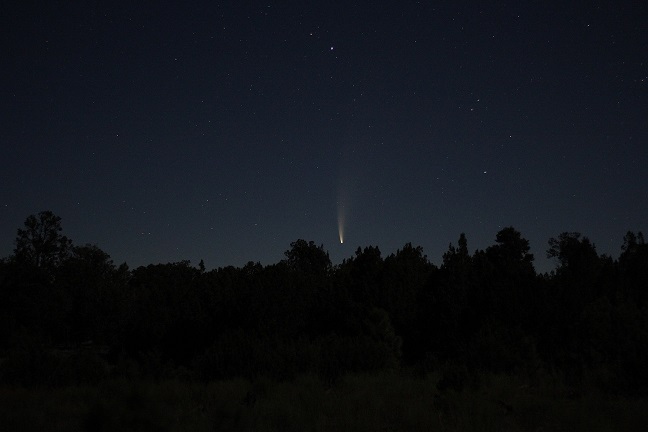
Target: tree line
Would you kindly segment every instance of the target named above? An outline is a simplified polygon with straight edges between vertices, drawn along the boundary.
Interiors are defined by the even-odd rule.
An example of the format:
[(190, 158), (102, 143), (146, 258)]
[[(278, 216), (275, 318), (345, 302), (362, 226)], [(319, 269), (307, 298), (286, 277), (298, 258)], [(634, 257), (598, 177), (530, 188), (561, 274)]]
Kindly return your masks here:
[(641, 232), (624, 235), (618, 260), (598, 253), (590, 239), (575, 232), (564, 232), (548, 241), (547, 256), (555, 259), (556, 269), (548, 274), (536, 274), (528, 242), (513, 226), (501, 229), (490, 247), (470, 253), (466, 236), (461, 233), (456, 244), (450, 244), (439, 266), (429, 261), (422, 248), (408, 244), (385, 257), (377, 246), (358, 247), (353, 256), (334, 266), (323, 246), (301, 239), (291, 243), (282, 261), (266, 266), (251, 261), (242, 267), (230, 266), (207, 271), (202, 260), (196, 268), (188, 261), (130, 268), (125, 264), (117, 265), (96, 245), (76, 245), (62, 233), (61, 219), (48, 210), (28, 217), (16, 236), (14, 253), (0, 261), (0, 383), (28, 385), (55, 385), (73, 382), (95, 382), (111, 376), (162, 378), (175, 377), (202, 380), (266, 376), (285, 380), (301, 373), (314, 373), (331, 382), (346, 373), (405, 369), (424, 374), (438, 369), (446, 372), (439, 385), (459, 387), (473, 383), (485, 372), (533, 375), (543, 370), (576, 384), (587, 378), (608, 393), (648, 395), (648, 247)]

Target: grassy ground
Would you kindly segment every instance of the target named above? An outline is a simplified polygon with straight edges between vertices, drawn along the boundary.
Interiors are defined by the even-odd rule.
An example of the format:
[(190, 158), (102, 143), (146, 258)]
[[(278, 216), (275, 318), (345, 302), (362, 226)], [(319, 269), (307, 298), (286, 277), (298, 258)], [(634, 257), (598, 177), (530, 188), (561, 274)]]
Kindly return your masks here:
[(643, 431), (648, 423), (648, 401), (608, 397), (594, 391), (569, 389), (548, 378), (535, 385), (507, 376), (484, 377), (478, 389), (449, 390), (442, 393), (435, 388), (439, 377), (416, 378), (395, 374), (353, 375), (344, 377), (331, 386), (312, 376), (302, 376), (291, 382), (232, 380), (204, 384), (179, 381), (145, 382), (109, 381), (96, 386), (74, 386), (52, 389), (0, 388), (0, 423), (3, 431), (116, 431), (385, 431), (621, 431)]

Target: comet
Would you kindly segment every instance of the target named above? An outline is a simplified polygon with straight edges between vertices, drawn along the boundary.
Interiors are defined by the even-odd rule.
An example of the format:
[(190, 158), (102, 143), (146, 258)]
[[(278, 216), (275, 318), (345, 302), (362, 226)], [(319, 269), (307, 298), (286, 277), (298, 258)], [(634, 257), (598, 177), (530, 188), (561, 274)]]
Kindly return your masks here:
[(344, 244), (344, 231), (345, 215), (345, 211), (344, 204), (340, 202), (338, 202), (338, 215), (337, 219), (338, 225), (338, 232), (340, 244)]
[(362, 175), (362, 168), (365, 162), (359, 158), (360, 154), (357, 152), (353, 143), (346, 143), (340, 154), (341, 158), (339, 168), (337, 182), (337, 198), (336, 202), (337, 208), (337, 219), (338, 235), (340, 244), (344, 244), (345, 238), (348, 234), (349, 224), (354, 221), (355, 207), (352, 198), (357, 192), (357, 184)]

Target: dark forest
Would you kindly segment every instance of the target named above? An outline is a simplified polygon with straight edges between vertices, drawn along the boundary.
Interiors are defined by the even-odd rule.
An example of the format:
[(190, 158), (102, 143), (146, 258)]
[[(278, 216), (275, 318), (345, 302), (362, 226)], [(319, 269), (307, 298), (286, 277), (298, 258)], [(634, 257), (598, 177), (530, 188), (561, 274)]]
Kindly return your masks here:
[(604, 394), (632, 398), (648, 396), (648, 249), (642, 233), (627, 232), (620, 240), (619, 259), (597, 254), (595, 245), (584, 235), (566, 231), (548, 240), (546, 255), (556, 260), (555, 271), (537, 275), (527, 239), (513, 227), (506, 227), (494, 235), (494, 245), (470, 253), (467, 236), (460, 233), (456, 244), (450, 244), (441, 264), (430, 263), (422, 249), (409, 243), (387, 256), (376, 246), (359, 247), (353, 256), (334, 266), (322, 245), (300, 239), (290, 244), (283, 261), (265, 266), (251, 261), (241, 268), (227, 267), (207, 271), (202, 261), (196, 267), (187, 261), (130, 268), (125, 264), (115, 265), (108, 254), (95, 245), (76, 245), (64, 235), (60, 218), (47, 211), (28, 217), (16, 237), (14, 254), (0, 261), (0, 385), (33, 388), (53, 388), (72, 385), (97, 385), (111, 379), (207, 382), (232, 379), (290, 381), (305, 375), (316, 376), (328, 389), (348, 374), (389, 372), (421, 378), (437, 373), (436, 393), (481, 387), (483, 377), (493, 374), (522, 377), (530, 382), (551, 376), (576, 389), (585, 381)]

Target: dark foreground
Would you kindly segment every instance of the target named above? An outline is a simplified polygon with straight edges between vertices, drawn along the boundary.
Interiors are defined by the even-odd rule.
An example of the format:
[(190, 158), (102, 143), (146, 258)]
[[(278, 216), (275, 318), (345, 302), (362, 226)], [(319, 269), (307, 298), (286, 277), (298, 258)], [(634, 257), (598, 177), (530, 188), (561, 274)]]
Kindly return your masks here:
[(549, 377), (530, 382), (503, 375), (483, 377), (479, 385), (457, 390), (438, 391), (438, 376), (432, 374), (422, 378), (391, 374), (346, 375), (332, 384), (306, 374), (288, 382), (259, 379), (255, 381), (233, 379), (205, 384), (179, 380), (149, 381), (110, 380), (94, 386), (79, 385), (47, 389), (29, 389), (7, 386), (0, 388), (0, 423), (5, 431), (112, 431), (116, 430), (181, 431), (521, 431), (643, 431), (648, 423), (648, 400), (605, 396), (584, 386), (572, 389)]

